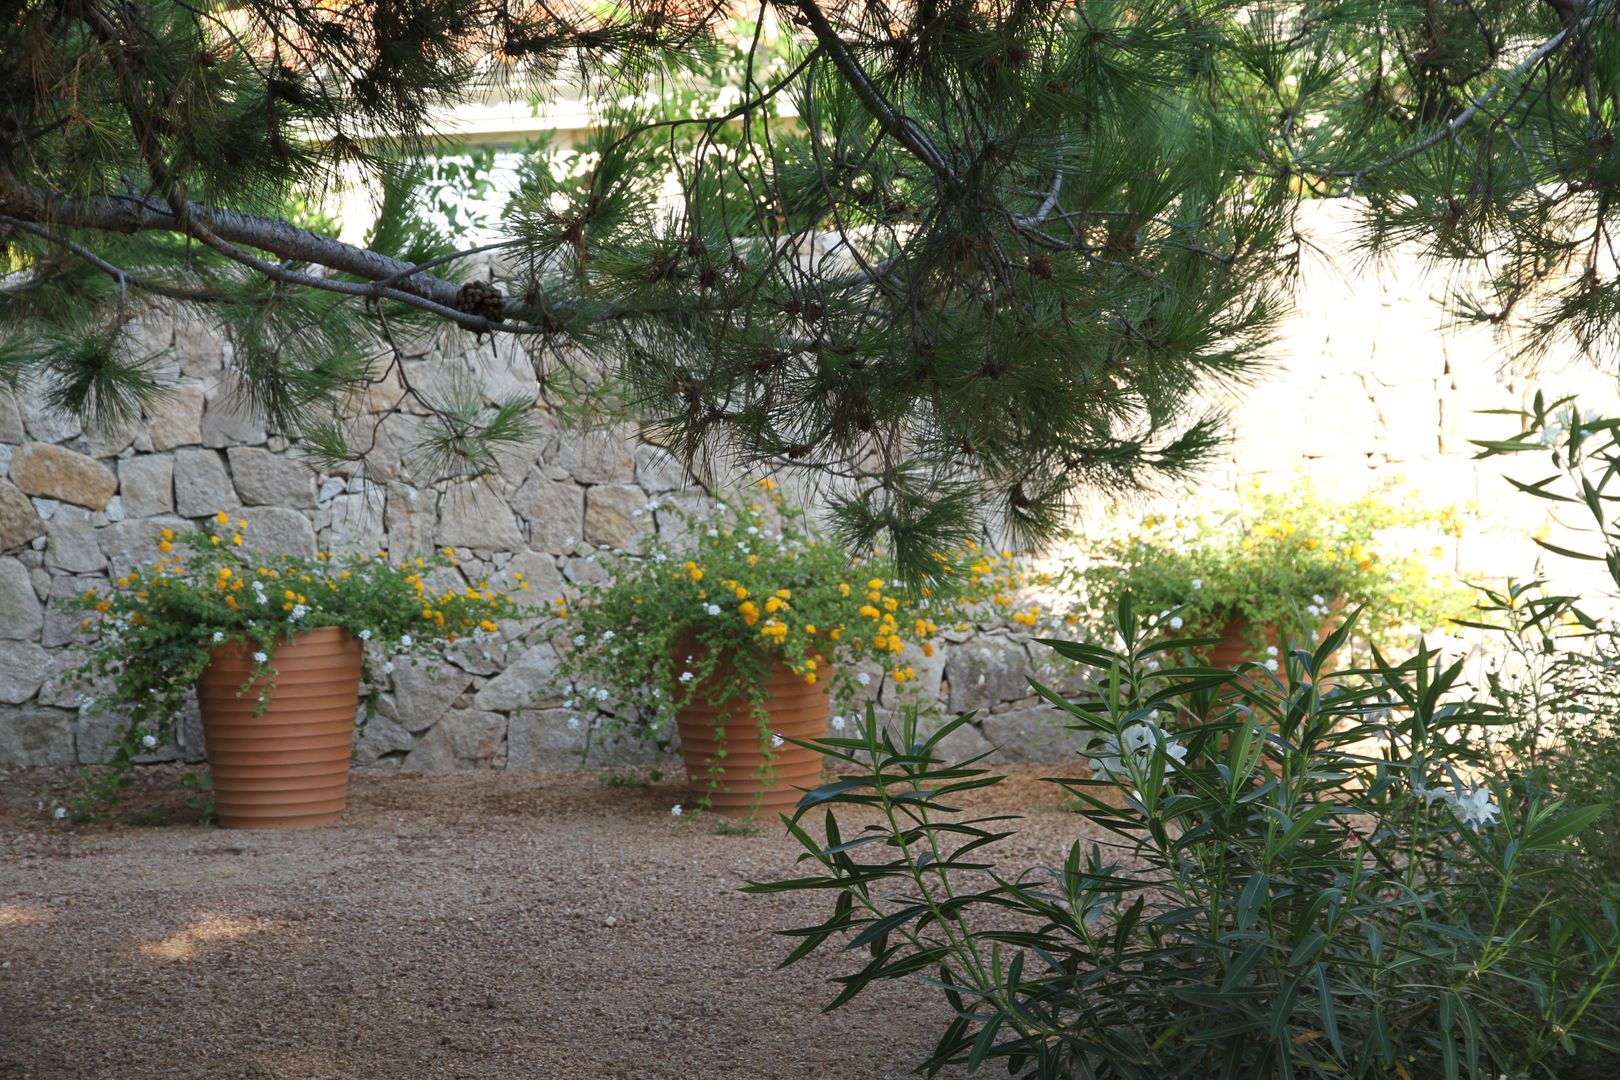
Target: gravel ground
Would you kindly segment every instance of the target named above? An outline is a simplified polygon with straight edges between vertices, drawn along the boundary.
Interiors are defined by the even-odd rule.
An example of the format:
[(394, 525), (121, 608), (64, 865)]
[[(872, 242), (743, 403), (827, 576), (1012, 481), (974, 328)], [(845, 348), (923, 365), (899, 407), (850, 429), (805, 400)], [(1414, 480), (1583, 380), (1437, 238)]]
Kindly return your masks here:
[[(791, 944), (770, 931), (821, 920), (831, 896), (749, 897), (735, 891), (744, 881), (790, 877), (797, 848), (776, 824), (755, 835), (719, 835), (709, 820), (674, 822), (668, 808), (684, 796), (678, 781), (633, 772), (625, 784), (583, 771), (410, 774), (356, 771), (346, 820), (330, 828), (290, 832), (227, 831), (198, 826), (171, 768), (146, 769), (119, 822), (74, 826), (43, 811), (66, 774), (39, 770), (0, 777), (0, 1078), (295, 1078), (378, 1077), (871, 1078), (903, 1076), (923, 1057), (949, 1016), (937, 993), (920, 984), (887, 985), (828, 1015), (820, 1011), (836, 990), (826, 980), (856, 969), (857, 957), (836, 951), (775, 971)], [(971, 810), (1028, 815), (1021, 832), (998, 846), (1004, 868), (1059, 861), (1083, 822), (1061, 810), (1059, 790), (1035, 779), (1073, 766), (1023, 766), (1002, 786), (968, 800)]]

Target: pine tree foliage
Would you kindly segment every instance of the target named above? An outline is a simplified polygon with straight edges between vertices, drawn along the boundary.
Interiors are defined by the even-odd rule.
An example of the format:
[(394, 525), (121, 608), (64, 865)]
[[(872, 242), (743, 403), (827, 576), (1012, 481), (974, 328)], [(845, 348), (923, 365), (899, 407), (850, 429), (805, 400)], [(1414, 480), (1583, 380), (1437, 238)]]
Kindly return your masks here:
[[(1191, 404), (1208, 383), (1252, 378), (1286, 301), (1301, 199), (1361, 198), (1371, 250), (1410, 240), (1474, 276), (1453, 298), (1462, 317), (1531, 327), (1536, 348), (1567, 337), (1602, 358), (1613, 354), (1619, 291), (1609, 221), (1620, 196), (1620, 52), (1615, 0), (1339, 0), (1324, 4), (1211, 0), (790, 0), (739, 11), (669, 0), (598, 5), (489, 0), (232, 0), (24, 0), (0, 17), (0, 378), (42, 381), (52, 404), (112, 419), (162, 391), (126, 329), (148, 303), (176, 304), (232, 333), (242, 395), (321, 462), (362, 456), (344, 412), (367, 387), (392, 378), (432, 420), (427, 455), (449, 473), (477, 472), (528, 429), (522, 407), (458, 387), (441, 401), (409, 384), (402, 341), (438, 325), (522, 338), (552, 392), (628, 410), (691, 460), (824, 477), (848, 543), (888, 542), (907, 569), (925, 574), (937, 545), (994, 527), (1036, 540), (1059, 526), (1082, 488), (1128, 487), (1197, 467), (1219, 443), (1220, 420)], [(422, 165), (436, 153), (441, 109), (495, 95), (546, 101), (581, 92), (599, 121), (568, 169), (531, 161), (494, 245), (471, 245), (434, 217)], [(364, 243), (346, 243), (306, 211), (356, 181), (373, 189), (384, 211)]]

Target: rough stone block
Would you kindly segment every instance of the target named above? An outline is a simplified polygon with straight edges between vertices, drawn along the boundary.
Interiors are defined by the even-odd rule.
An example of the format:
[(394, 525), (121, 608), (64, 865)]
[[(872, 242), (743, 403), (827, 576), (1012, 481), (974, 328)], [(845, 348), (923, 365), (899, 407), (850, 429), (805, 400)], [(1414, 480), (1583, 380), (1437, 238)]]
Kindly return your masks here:
[(421, 490), (397, 481), (387, 483), (384, 512), (384, 524), (391, 561), (398, 563), (413, 556), (432, 550), (437, 524), (438, 495), (433, 490)]
[(517, 551), (527, 547), (507, 503), (486, 483), (468, 482), (452, 486), (441, 498), (440, 516), (436, 539), (437, 546), (476, 548), (494, 551)]
[(40, 442), (24, 443), (15, 453), (11, 462), (10, 477), (18, 489), (31, 496), (54, 499), (97, 510), (103, 510), (118, 488), (117, 476), (90, 457), (62, 447)]
[(80, 623), (83, 618), (82, 614), (63, 610), (61, 602), (70, 597), (79, 596), (87, 592), (105, 593), (111, 584), (103, 577), (80, 577), (61, 575), (52, 579), (50, 595), (45, 604), (45, 621), (41, 638), (42, 644), (48, 648), (54, 648), (81, 640)]
[(210, 516), (221, 510), (231, 510), (239, 506), (240, 502), (219, 453), (213, 450), (185, 449), (176, 452), (174, 458), (174, 485), (176, 510), (182, 517), (199, 518)]
[(1006, 760), (1035, 762), (1066, 761), (1074, 758), (1082, 741), (1078, 734), (1067, 730), (1065, 726), (1071, 717), (1050, 705), (1042, 705), (986, 715), (981, 718), (981, 730), (988, 742), (998, 748), (1001, 757)]
[(511, 500), (512, 506), (529, 525), (531, 546), (542, 551), (562, 554), (583, 536), (584, 492), (577, 486), (548, 479), (539, 469), (534, 468)]
[(613, 549), (634, 552), (639, 551), (647, 498), (639, 488), (627, 485), (603, 485), (589, 488), (585, 497), (584, 524), (584, 537), (587, 542), (598, 546), (605, 545)]
[(74, 730), (75, 713), (69, 710), (38, 707), (0, 710), (0, 763), (13, 767), (47, 766), (63, 767), (75, 765)]
[(201, 424), (201, 442), (205, 447), (216, 448), (246, 445), (260, 445), (267, 441), (267, 432), (263, 420), (252, 407), (230, 388), (224, 385), (217, 385), (207, 393)]
[(568, 721), (577, 714), (565, 709), (543, 709), (516, 712), (509, 718), (507, 740), (507, 767), (525, 769), (578, 764), (586, 746), (586, 732), (581, 723), (571, 728)]
[(316, 550), (316, 538), (313, 526), (305, 515), (295, 510), (277, 507), (260, 506), (242, 508), (233, 512), (237, 517), (249, 523), (243, 531), (245, 550), (258, 553), (312, 556)]
[(30, 641), (0, 640), (0, 703), (17, 704), (27, 701), (39, 691), (48, 672), (49, 656), (45, 649)]
[(415, 743), (412, 735), (396, 722), (379, 713), (372, 716), (361, 725), (357, 725), (355, 740), (355, 762), (363, 767), (373, 765), (386, 754), (410, 751)]
[(29, 571), (18, 559), (0, 556), (0, 638), (26, 640), (37, 637), (44, 625), (44, 611), (34, 588)]
[(312, 508), (315, 504), (315, 474), (307, 465), (296, 459), (279, 456), (259, 447), (231, 446), (227, 451), (231, 474), (242, 503), (249, 506), (264, 505), (298, 509)]
[(45, 534), (45, 525), (29, 497), (7, 480), (0, 479), (0, 551), (8, 551), (25, 546)]
[(558, 463), (577, 481), (590, 484), (622, 483), (633, 479), (635, 462), (632, 448), (633, 430), (624, 425), (608, 431), (591, 431), (569, 434), (562, 439), (558, 455)]
[(174, 512), (174, 494), (173, 487), (174, 461), (169, 455), (137, 455), (118, 463), (120, 492), (125, 512), (130, 517), (149, 517)]
[[(418, 734), (436, 725), (450, 709), (451, 705), (471, 686), (473, 679), (471, 675), (453, 666), (425, 659), (420, 664), (397, 660), (393, 676), (393, 691), (392, 718), (408, 731)], [(386, 704), (379, 707), (380, 711), (387, 708)]]
[(97, 532), (92, 525), (89, 512), (75, 506), (62, 506), (47, 524), (46, 565), (54, 569), (75, 573), (93, 573), (101, 570), (107, 563), (98, 543)]
[(196, 446), (202, 442), (202, 420), (205, 404), (205, 394), (201, 386), (181, 385), (170, 388), (150, 406), (147, 415), (147, 434), (155, 451), (164, 451), (186, 446)]
[(509, 663), (503, 672), (482, 687), (473, 699), (474, 709), (509, 712), (536, 707), (541, 702), (557, 664), (556, 654), (549, 644), (541, 644), (530, 649), (517, 659)]
[(999, 641), (979, 639), (951, 646), (945, 661), (944, 677), (949, 685), (949, 710), (952, 714), (986, 709), (1003, 702), (1021, 699), (1030, 695), (1027, 679), (1031, 666), (1028, 655), (1021, 645), (1003, 640)]

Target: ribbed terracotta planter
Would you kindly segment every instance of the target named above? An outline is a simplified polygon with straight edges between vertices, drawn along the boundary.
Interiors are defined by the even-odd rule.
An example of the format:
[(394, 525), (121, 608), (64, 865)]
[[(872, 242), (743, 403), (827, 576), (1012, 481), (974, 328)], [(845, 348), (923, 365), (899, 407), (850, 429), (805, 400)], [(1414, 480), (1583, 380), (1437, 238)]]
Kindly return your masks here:
[[(758, 718), (747, 700), (711, 703), (700, 686), (693, 702), (678, 712), (677, 721), (687, 772), (700, 797), (706, 793), (712, 811), (728, 816), (771, 815), (793, 809), (804, 792), (820, 784), (822, 755), (788, 742), (772, 750), (769, 737), (761, 737)], [(829, 716), (828, 675), (824, 668), (818, 683), (810, 684), (780, 661), (765, 675), (767, 730), (785, 738), (816, 739), (824, 737)], [(725, 660), (712, 678), (718, 681), (731, 677), (731, 664)], [(774, 777), (767, 779), (758, 775), (768, 753)], [(720, 768), (720, 784), (710, 789), (711, 767)]]
[(317, 826), (339, 821), (345, 806), (361, 669), (361, 643), (342, 628), (320, 628), (278, 644), (270, 660), (275, 673), (267, 708), (255, 716), (260, 686), (241, 691), (255, 671), (252, 643), (234, 642), (221, 646), (199, 680), (198, 692), (218, 823), (225, 828), (293, 828)]
[[(1206, 659), (1210, 666), (1235, 669), (1239, 664), (1248, 661), (1263, 663), (1269, 658), (1262, 649), (1259, 653), (1247, 638), (1248, 624), (1241, 616), (1234, 616), (1228, 622), (1222, 633), (1222, 641), (1208, 648)], [(1289, 647), (1314, 649), (1329, 632), (1331, 628), (1325, 625), (1319, 628), (1317, 637), (1307, 642), (1292, 640), (1285, 643), (1275, 628), (1269, 628), (1265, 636), (1266, 643), (1281, 650), (1285, 644)], [(1279, 668), (1282, 659), (1279, 654)]]

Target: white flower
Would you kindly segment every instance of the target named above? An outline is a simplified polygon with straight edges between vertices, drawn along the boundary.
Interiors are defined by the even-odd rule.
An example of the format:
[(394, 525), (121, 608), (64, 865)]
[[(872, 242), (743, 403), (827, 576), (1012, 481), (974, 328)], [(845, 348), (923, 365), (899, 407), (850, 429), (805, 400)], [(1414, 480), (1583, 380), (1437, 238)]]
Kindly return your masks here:
[(268, 655), (262, 651), (256, 651), (253, 655), (255, 662), (261, 664), (268, 662)]
[(408, 633), (402, 635), (400, 639), (400, 647), (403, 649), (409, 649), (414, 643), (413, 637)]
[(296, 621), (302, 618), (307, 614), (308, 610), (307, 606), (303, 604), (296, 604), (290, 614), (291, 619)]
[(1190, 582), (1192, 590), (1201, 590), (1204, 584), (1202, 580), (1195, 578)]
[(144, 734), (141, 740), (143, 747), (150, 749), (155, 748), (158, 744), (158, 740), (153, 734)]
[(1313, 594), (1312, 599), (1313, 603), (1319, 606), (1324, 605), (1328, 602), (1326, 600), (1321, 594)]
[(783, 738), (779, 735), (773, 733), (771, 742), (772, 748), (778, 748), (782, 746), (784, 742)]
[(53, 817), (59, 820), (64, 819), (67, 815), (67, 811), (65, 807), (58, 806), (53, 811)]
[(570, 730), (578, 731), (581, 727), (581, 723), (580, 718), (577, 716), (570, 716), (567, 722), (567, 725)]
[(677, 803), (672, 807), (670, 812), (673, 817), (680, 817), (683, 813), (683, 809), (682, 805)]
[(583, 647), (586, 643), (587, 640), (584, 634), (578, 634), (572, 640), (572, 642), (575, 647)]
[(655, 512), (661, 509), (661, 503), (655, 499), (648, 502), (645, 507), (648, 512)]
[(385, 661), (382, 667), (382, 669), (385, 675), (393, 673), (395, 666), (392, 661)]
[(1165, 775), (1175, 772), (1175, 763), (1184, 762), (1188, 750), (1150, 721), (1137, 721), (1122, 728), (1117, 736), (1105, 736), (1096, 749), (1096, 756), (1090, 759), (1089, 765), (1096, 777), (1103, 780), (1135, 782), (1135, 777), (1146, 775), (1151, 766), (1156, 749), (1162, 746), (1165, 756)]
[(358, 633), (359, 639), (363, 641), (369, 641), (373, 635), (369, 629), (364, 629)]
[(562, 707), (567, 708), (573, 708), (575, 703), (574, 699), (572, 697), (566, 698), (562, 701)]
[(719, 605), (711, 603), (706, 606), (705, 610), (708, 615), (715, 616), (721, 614), (721, 609)]
[(683, 671), (679, 677), (679, 681), (683, 683), (689, 682), (695, 677), (692, 671)]
[(1470, 827), (1478, 831), (1482, 826), (1495, 825), (1499, 811), (1488, 788), (1481, 786), (1475, 786), (1455, 795), (1451, 801), (1453, 811), (1463, 827)]
[(719, 534), (717, 530), (713, 529), (706, 530), (708, 538), (718, 538)]
[(859, 672), (856, 677), (860, 685), (864, 687), (870, 685), (870, 674), (866, 672)]
[(641, 509), (637, 509), (632, 512), (632, 518), (638, 518), (643, 516), (644, 511)]
[(1175, 616), (1170, 619), (1169, 624), (1172, 630), (1180, 630), (1184, 624), (1184, 620), (1179, 616)]
[(607, 702), (610, 697), (609, 689), (603, 688), (597, 690), (595, 696), (599, 702)]
[(1311, 604), (1306, 607), (1307, 613), (1315, 617), (1320, 617), (1326, 614), (1325, 610), (1319, 607), (1315, 604)]
[(1411, 788), (1414, 794), (1424, 799), (1427, 805), (1432, 805), (1436, 800), (1451, 803), (1454, 799), (1454, 792), (1442, 786), (1433, 788), (1426, 787), (1422, 780), (1412, 782)]
[(841, 715), (834, 715), (831, 720), (831, 726), (836, 731), (842, 732), (846, 726), (846, 719)]
[(601, 638), (604, 642), (613, 640), (617, 634), (611, 630), (607, 630), (602, 633)]
[(1266, 654), (1270, 657), (1274, 657), (1278, 656), (1279, 652), (1278, 648), (1274, 645), (1266, 646)]
[(1277, 671), (1279, 667), (1278, 659), (1272, 658), (1267, 660), (1266, 659), (1264, 666), (1270, 671)]
[(212, 636), (213, 643), (217, 644), (222, 642), (225, 636), (222, 631), (216, 631)]
[(757, 536), (760, 534), (760, 530), (754, 526), (749, 526), (745, 531), (748, 536)]

